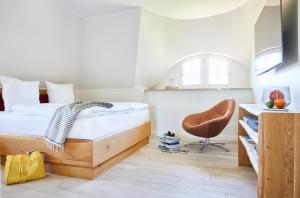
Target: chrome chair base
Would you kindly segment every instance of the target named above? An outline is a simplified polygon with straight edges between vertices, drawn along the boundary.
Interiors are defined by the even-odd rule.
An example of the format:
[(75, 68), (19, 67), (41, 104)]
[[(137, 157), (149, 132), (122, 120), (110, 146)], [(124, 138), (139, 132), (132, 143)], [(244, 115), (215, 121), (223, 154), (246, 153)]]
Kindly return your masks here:
[(200, 145), (202, 146), (200, 150), (201, 154), (202, 153), (207, 149), (207, 147), (211, 146), (217, 148), (218, 148), (226, 152), (227, 152), (231, 151), (223, 146), (227, 143), (210, 143), (209, 138), (207, 138), (206, 141), (202, 141), (186, 144), (183, 146), (187, 146), (185, 147), (192, 145)]

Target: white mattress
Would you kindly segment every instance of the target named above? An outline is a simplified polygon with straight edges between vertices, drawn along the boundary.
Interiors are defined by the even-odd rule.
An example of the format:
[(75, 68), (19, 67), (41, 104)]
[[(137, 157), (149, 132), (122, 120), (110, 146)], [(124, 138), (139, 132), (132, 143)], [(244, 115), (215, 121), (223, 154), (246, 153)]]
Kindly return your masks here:
[[(135, 127), (145, 123), (149, 121), (149, 110), (142, 110), (124, 114), (114, 115), (97, 116), (78, 119), (74, 124), (72, 128), (67, 137), (69, 138), (94, 140), (108, 137), (121, 132)], [(29, 135), (42, 136), (44, 135), (50, 121), (50, 117), (29, 115), (23, 113), (13, 112), (0, 112), (0, 133), (10, 133), (20, 135)]]

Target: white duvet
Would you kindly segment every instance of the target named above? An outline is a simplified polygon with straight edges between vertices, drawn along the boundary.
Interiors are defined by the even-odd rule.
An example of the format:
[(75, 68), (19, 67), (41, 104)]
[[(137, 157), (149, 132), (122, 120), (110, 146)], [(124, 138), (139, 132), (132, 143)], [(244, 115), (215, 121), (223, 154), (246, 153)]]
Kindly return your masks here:
[[(81, 139), (86, 139), (93, 140), (105, 138), (119, 133), (143, 124), (149, 121), (149, 110), (142, 110), (124, 114), (120, 114), (105, 116), (96, 116), (78, 119), (75, 122), (67, 136), (68, 138)], [(29, 115), (24, 113), (10, 112), (5, 111), (0, 113), (0, 133), (9, 133), (19, 135), (23, 135), (44, 136), (49, 124), (51, 117), (47, 116), (41, 116)]]
[[(126, 102), (113, 102), (113, 107), (108, 109), (103, 107), (94, 107), (87, 109), (82, 110), (78, 115), (77, 118), (81, 118), (97, 116), (101, 116), (114, 115), (125, 114), (139, 111), (148, 110), (148, 105), (144, 103)], [(31, 105), (13, 105), (11, 109), (12, 112), (22, 113), (27, 115), (51, 117), (54, 113), (56, 109), (66, 104), (43, 103), (45, 104)]]

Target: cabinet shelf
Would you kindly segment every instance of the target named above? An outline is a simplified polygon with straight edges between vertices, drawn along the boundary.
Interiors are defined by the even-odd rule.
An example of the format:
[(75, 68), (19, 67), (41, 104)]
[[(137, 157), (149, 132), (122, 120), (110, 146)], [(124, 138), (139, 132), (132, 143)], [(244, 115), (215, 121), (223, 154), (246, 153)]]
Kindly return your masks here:
[[(252, 166), (258, 176), (258, 185), (257, 198), (279, 198), (283, 197), (288, 198), (300, 198), (300, 151), (300, 111), (296, 110), (291, 110), (283, 112), (271, 111), (266, 111), (262, 105), (250, 104), (245, 104), (239, 106), (238, 137), (238, 162), (239, 166), (245, 166), (250, 167)], [(258, 133), (253, 130), (243, 119), (244, 117), (251, 115), (258, 116)], [(248, 142), (246, 138), (248, 136), (254, 141)], [(258, 147), (259, 152), (254, 148)]]
[(255, 148), (256, 144), (254, 143), (249, 143), (244, 136), (239, 136), (240, 139), (246, 150), (249, 157), (251, 163), (257, 175), (258, 175), (258, 154)]
[(257, 146), (258, 144), (258, 133), (256, 132), (250, 127), (248, 125), (245, 121), (241, 120), (239, 120), (239, 122), (244, 129), (250, 137), (255, 143)]

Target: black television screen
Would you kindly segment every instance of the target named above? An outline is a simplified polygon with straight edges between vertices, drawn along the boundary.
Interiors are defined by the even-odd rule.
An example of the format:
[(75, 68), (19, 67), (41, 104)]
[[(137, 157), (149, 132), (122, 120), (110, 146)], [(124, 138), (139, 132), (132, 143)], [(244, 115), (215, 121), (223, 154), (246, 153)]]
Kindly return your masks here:
[(256, 23), (255, 28), (255, 62), (256, 72), (258, 75), (263, 74), (271, 70), (275, 69), (279, 69), (297, 62), (298, 60), (298, 39), (297, 0), (281, 0), (276, 1), (270, 1), (273, 3), (267, 3), (260, 15)]

